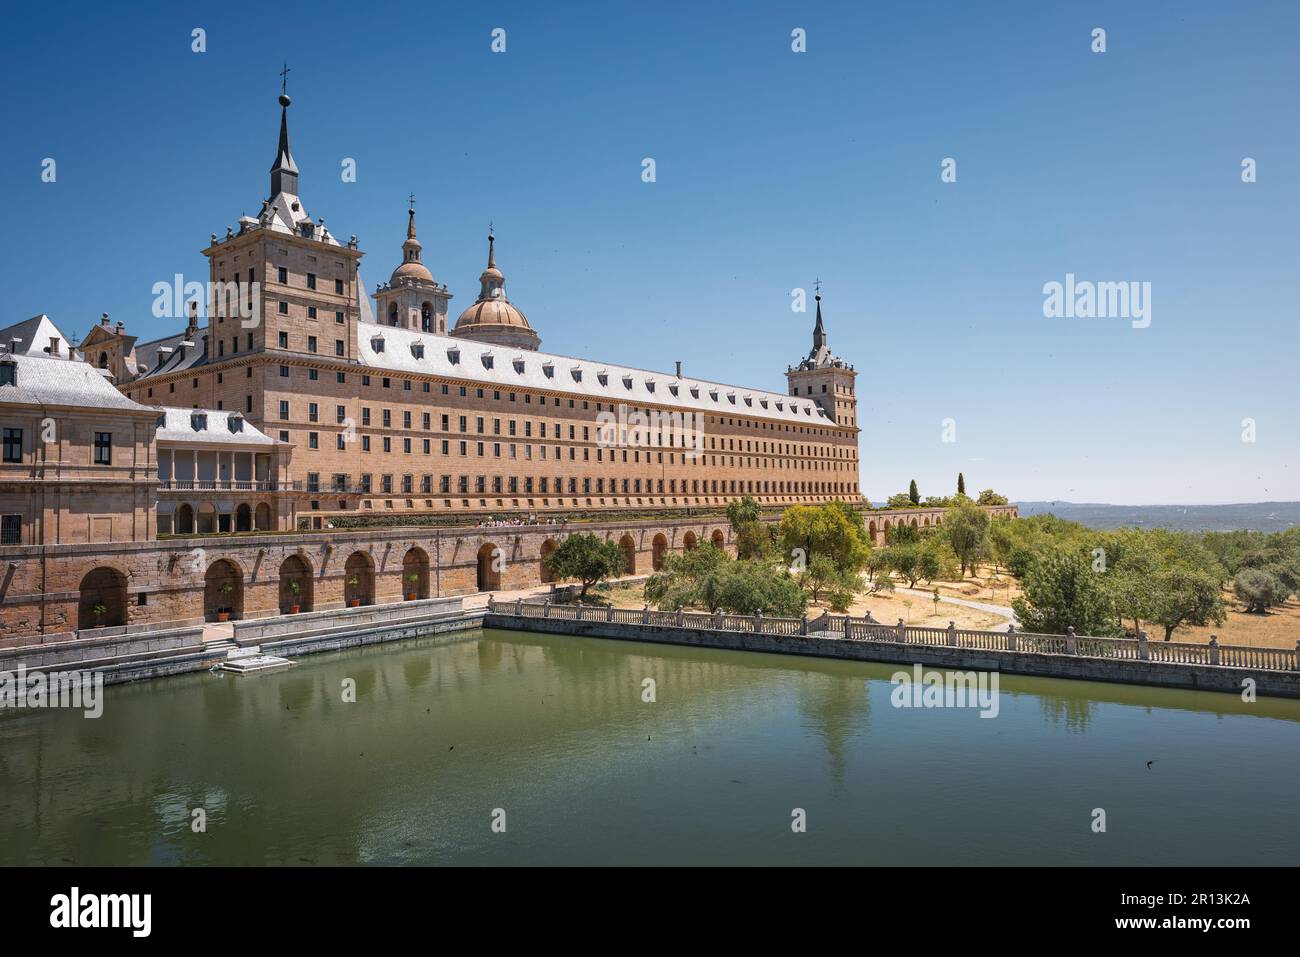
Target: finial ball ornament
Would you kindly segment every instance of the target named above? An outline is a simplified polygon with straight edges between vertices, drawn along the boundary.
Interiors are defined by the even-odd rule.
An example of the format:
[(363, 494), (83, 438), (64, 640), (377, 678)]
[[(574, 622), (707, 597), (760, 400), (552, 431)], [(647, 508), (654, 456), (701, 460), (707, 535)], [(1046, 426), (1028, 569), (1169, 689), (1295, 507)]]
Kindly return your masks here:
[(287, 108), (291, 105), (291, 98), (286, 94), (283, 93), (278, 97), (279, 103), (282, 107)]

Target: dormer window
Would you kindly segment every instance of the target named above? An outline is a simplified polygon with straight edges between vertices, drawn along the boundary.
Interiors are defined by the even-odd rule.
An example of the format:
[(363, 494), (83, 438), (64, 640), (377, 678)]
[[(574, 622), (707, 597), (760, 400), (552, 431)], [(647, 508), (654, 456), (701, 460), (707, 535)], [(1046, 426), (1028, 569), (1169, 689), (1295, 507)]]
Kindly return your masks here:
[(423, 343), (414, 343), (410, 346), (413, 357), (416, 359), (423, 359), (425, 354), (425, 348)]
[(193, 431), (199, 432), (206, 431), (207, 427), (207, 417), (205, 413), (193, 413), (191, 416), (191, 427)]
[(228, 420), (229, 431), (233, 433), (239, 433), (243, 431), (244, 420), (242, 416), (237, 414), (232, 414)]
[(692, 397), (698, 399), (700, 396), (700, 391), (698, 386), (691, 386), (690, 391)]
[(627, 389), (631, 390), (633, 386), (633, 378), (629, 375), (625, 375), (622, 380), (624, 385)]
[(372, 338), (371, 342), (372, 350), (377, 353), (381, 353), (385, 351), (385, 339), (381, 336), (377, 336)]
[(597, 378), (600, 385), (604, 386), (608, 386), (608, 374), (603, 370), (597, 373)]
[(670, 385), (669, 388), (670, 393), (675, 397), (679, 395), (679, 390), (677, 385)]
[[(752, 408), (753, 401), (751, 396), (745, 396), (744, 399), (745, 405)], [(734, 397), (732, 400), (734, 404)]]
[(544, 375), (548, 378), (553, 378), (554, 374), (554, 364), (547, 362), (542, 365)]
[(645, 386), (649, 392), (654, 393), (656, 384), (655, 380), (651, 379), (646, 381)]
[(0, 361), (0, 386), (8, 385), (13, 386), (17, 386), (17, 363), (11, 360)]
[(485, 369), (491, 370), (494, 365), (494, 357), (491, 352), (481, 354), (481, 361)]
[(712, 401), (717, 402), (718, 400), (718, 392), (715, 390), (710, 390), (709, 394)]
[(459, 364), (460, 358), (460, 351), (456, 348), (449, 348), (447, 351), (447, 356), (450, 364), (455, 365)]
[(571, 370), (571, 374), (575, 382), (582, 382), (582, 369), (579, 367), (573, 367)]
[(727, 398), (730, 403), (734, 405), (736, 401), (735, 393), (728, 393)]
[(767, 409), (768, 407), (768, 401), (765, 399), (761, 399), (760, 404), (762, 408)]
[(516, 358), (513, 362), (515, 372), (522, 375), (525, 371), (525, 364), (524, 360), (520, 358)]

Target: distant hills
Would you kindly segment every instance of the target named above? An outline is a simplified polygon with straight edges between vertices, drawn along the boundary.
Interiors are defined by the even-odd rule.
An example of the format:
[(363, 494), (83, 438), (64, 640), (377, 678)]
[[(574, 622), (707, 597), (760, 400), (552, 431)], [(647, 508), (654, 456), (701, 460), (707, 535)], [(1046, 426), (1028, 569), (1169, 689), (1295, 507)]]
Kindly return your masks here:
[(1133, 506), (1087, 503), (1033, 501), (1016, 503), (1022, 516), (1047, 513), (1097, 529), (1111, 529), (1124, 527), (1161, 528), (1183, 531), (1227, 531), (1243, 529), (1267, 532), (1280, 531), (1300, 524), (1300, 502), (1271, 502), (1211, 505), (1161, 505)]

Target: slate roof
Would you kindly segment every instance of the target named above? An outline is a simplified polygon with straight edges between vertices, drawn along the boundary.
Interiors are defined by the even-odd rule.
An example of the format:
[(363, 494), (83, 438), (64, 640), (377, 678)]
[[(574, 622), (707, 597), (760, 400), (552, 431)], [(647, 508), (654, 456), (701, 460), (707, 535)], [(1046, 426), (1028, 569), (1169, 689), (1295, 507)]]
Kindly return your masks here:
[[(499, 389), (542, 390), (565, 393), (573, 397), (633, 406), (657, 405), (720, 415), (740, 415), (815, 426), (835, 425), (811, 399), (687, 377), (678, 379), (674, 373), (650, 371), (608, 363), (500, 346), (458, 337), (431, 334), (381, 325), (360, 325), (359, 361), (364, 365), (399, 372), (429, 374), (469, 380)], [(382, 352), (375, 348), (378, 339), (383, 339)]]
[(101, 370), (85, 362), (43, 355), (38, 357), (19, 354), (0, 357), (0, 362), (13, 362), (16, 366), (16, 385), (0, 385), (0, 402), (25, 405), (74, 406), (134, 411), (151, 411), (149, 407), (136, 403), (118, 391)]

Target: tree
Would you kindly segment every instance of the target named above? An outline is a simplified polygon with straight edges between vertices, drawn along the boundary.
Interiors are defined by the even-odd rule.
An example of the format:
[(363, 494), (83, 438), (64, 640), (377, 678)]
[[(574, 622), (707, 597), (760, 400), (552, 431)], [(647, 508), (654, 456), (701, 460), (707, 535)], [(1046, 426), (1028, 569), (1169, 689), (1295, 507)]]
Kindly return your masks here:
[(999, 567), (1007, 564), (1016, 546), (1016, 537), (1012, 525), (1012, 519), (1007, 516), (996, 516), (991, 519), (989, 529), (987, 554), (993, 562), (995, 576), (998, 572)]
[(773, 617), (799, 617), (807, 606), (807, 594), (779, 563), (772, 561), (733, 561), (719, 566), (710, 576), (717, 609), (734, 614), (752, 615), (760, 612)]
[(1033, 564), (1024, 580), (1024, 595), (1013, 600), (1012, 607), (1023, 627), (1032, 632), (1062, 634), (1071, 626), (1081, 635), (1112, 636), (1119, 633), (1114, 607), (1109, 595), (1087, 557), (1077, 552), (1057, 552), (1041, 558)]
[(1258, 569), (1246, 568), (1237, 573), (1233, 580), (1233, 590), (1236, 596), (1243, 604), (1248, 613), (1266, 614), (1269, 608), (1284, 602), (1288, 594), (1287, 588), (1279, 578), (1270, 572)]
[(747, 495), (742, 498), (729, 502), (726, 509), (727, 516), (732, 526), (736, 541), (738, 558), (743, 559), (763, 558), (771, 551), (771, 533), (761, 519), (761, 508), (758, 501)]
[(920, 500), (919, 489), (914, 478), (910, 483), (908, 496), (911, 504), (915, 506), (920, 504)]
[(1197, 626), (1222, 625), (1225, 620), (1226, 604), (1222, 596), (1220, 579), (1212, 573), (1183, 567), (1175, 567), (1158, 572), (1155, 581), (1155, 597), (1150, 618), (1165, 628), (1164, 640), (1169, 642), (1175, 629), (1184, 624)]
[(818, 506), (792, 506), (785, 509), (778, 530), (782, 557), (796, 563), (802, 554), (804, 569), (817, 556), (826, 556), (837, 570), (856, 573), (861, 571), (871, 546), (859, 513), (844, 503), (836, 502)]
[(682, 553), (667, 556), (662, 569), (656, 572), (647, 580), (644, 591), (646, 600), (662, 610), (673, 610), (683, 607), (703, 607), (712, 612), (718, 610), (712, 577), (720, 566), (733, 560), (709, 541)]
[(890, 509), (897, 509), (914, 507), (912, 501), (908, 493), (897, 493), (888, 497), (886, 507)]
[(992, 489), (985, 489), (979, 493), (977, 504), (984, 506), (1004, 506), (1008, 504), (1008, 499), (1004, 496), (996, 492)]
[(963, 473), (959, 472), (957, 483), (957, 495), (962, 496), (966, 496), (965, 482)]
[(987, 512), (973, 505), (963, 505), (952, 511), (945, 519), (943, 527), (944, 533), (960, 563), (961, 573), (964, 578), (968, 568), (973, 569), (984, 551), (989, 527), (989, 516)]
[(575, 579), (582, 583), (578, 601), (584, 599), (590, 587), (607, 578), (622, 574), (626, 569), (625, 558), (618, 544), (590, 533), (570, 534), (544, 560), (549, 572), (557, 579)]

